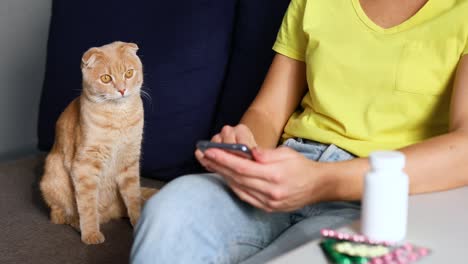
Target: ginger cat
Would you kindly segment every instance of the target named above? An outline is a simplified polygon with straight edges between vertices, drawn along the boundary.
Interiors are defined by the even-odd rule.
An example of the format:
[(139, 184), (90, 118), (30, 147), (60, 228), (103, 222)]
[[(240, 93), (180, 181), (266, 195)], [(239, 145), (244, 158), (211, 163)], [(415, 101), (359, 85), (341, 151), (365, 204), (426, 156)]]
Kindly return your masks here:
[[(50, 215), (52, 222), (56, 224), (69, 224), (81, 230), (81, 240), (87, 244), (96, 244), (104, 242), (104, 236), (100, 231), (100, 223), (104, 223), (112, 219), (128, 216), (132, 225), (135, 225), (139, 218), (142, 199), (139, 176), (139, 167), (144, 118), (143, 104), (140, 95), (143, 79), (142, 64), (136, 53), (139, 48), (134, 43), (114, 42), (97, 48), (92, 48), (83, 54), (81, 67), (83, 78), (83, 89), (81, 95), (70, 103), (57, 121), (55, 142), (51, 151), (46, 159), (44, 174), (39, 185), (44, 198), (51, 210)], [(157, 190), (145, 189), (143, 195), (149, 196)]]

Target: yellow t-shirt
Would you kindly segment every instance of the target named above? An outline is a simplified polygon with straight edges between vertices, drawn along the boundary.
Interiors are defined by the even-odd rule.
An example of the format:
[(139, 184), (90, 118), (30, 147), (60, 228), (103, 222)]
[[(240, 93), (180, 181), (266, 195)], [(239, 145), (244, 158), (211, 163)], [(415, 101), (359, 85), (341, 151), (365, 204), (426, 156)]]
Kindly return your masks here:
[(398, 149), (447, 132), (449, 123), (449, 108), (453, 79), (457, 65), (462, 55), (468, 53), (468, 0), (431, 0), (411, 18), (399, 25), (388, 29), (383, 29), (367, 17), (358, 0), (292, 0), (273, 48), (276, 52), (306, 63), (309, 90), (301, 102), (301, 108), (291, 116), (285, 128), (283, 138), (299, 137), (326, 143), (332, 143), (359, 156), (364, 157), (374, 150)]

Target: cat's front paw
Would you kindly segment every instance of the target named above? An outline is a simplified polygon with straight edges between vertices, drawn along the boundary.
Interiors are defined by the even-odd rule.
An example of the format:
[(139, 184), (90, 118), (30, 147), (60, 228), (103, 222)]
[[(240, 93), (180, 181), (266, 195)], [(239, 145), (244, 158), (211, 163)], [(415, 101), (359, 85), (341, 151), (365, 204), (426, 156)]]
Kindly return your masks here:
[(86, 234), (82, 234), (81, 238), (84, 243), (89, 245), (94, 244), (100, 244), (104, 242), (105, 241), (105, 237), (104, 236), (101, 232), (97, 231), (93, 232), (87, 233)]
[(67, 222), (67, 218), (63, 210), (59, 209), (53, 208), (50, 213), (50, 218), (52, 223), (55, 224), (66, 224)]

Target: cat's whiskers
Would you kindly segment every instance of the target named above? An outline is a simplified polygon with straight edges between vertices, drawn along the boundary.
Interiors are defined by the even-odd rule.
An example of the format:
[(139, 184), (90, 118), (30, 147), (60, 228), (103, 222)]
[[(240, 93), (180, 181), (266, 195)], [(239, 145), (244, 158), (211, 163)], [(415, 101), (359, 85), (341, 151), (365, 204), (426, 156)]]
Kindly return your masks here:
[(144, 90), (143, 86), (140, 90), (140, 94), (142, 98), (147, 100), (147, 101), (150, 105), (151, 109), (152, 107), (152, 98), (148, 92)]
[(108, 100), (107, 96), (105, 95), (107, 94), (97, 94), (90, 97), (90, 99), (95, 103), (102, 103)]

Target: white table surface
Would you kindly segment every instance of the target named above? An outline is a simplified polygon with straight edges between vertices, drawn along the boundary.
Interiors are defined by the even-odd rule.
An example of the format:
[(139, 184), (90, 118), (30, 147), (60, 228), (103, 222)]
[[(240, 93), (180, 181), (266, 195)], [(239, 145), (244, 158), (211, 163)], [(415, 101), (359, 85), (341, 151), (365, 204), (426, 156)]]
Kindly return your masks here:
[[(406, 240), (418, 246), (423, 246), (432, 250), (431, 254), (417, 262), (422, 264), (457, 263), (468, 263), (468, 186), (450, 191), (435, 193), (411, 196), (409, 200), (408, 225)], [(312, 241), (270, 262), (272, 264), (276, 264), (327, 263), (327, 260), (319, 246), (319, 240)], [(355, 222), (338, 230), (343, 232), (354, 233), (359, 232), (360, 221)]]

